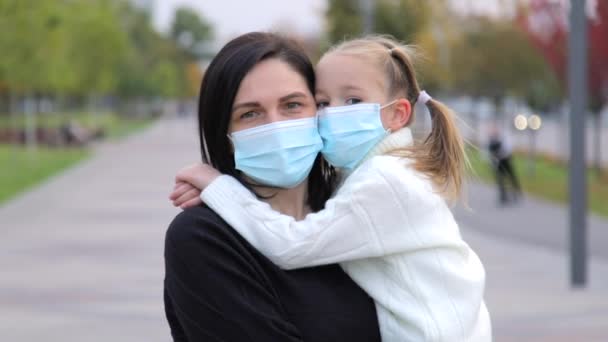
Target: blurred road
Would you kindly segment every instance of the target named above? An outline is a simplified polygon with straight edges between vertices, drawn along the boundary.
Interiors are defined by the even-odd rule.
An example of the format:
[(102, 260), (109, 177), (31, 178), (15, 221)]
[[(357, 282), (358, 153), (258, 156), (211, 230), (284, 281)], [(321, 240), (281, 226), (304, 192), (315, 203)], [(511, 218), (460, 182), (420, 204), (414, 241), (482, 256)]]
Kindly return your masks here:
[[(478, 231), (509, 240), (537, 245), (559, 252), (569, 251), (569, 220), (567, 207), (526, 196), (518, 203), (502, 207), (498, 205), (498, 194), (496, 188), (487, 184), (472, 183), (467, 186), (469, 210), (460, 207), (455, 210), (455, 214), (460, 224)], [(608, 219), (599, 217), (595, 215), (588, 215), (589, 250), (591, 255), (608, 261)]]
[[(176, 212), (166, 200), (176, 169), (197, 159), (198, 147), (193, 120), (164, 120), (144, 132), (119, 143), (100, 145), (91, 159), (0, 208), (0, 341), (113, 341), (170, 341), (169, 332), (164, 317), (162, 300), (163, 252), (164, 231)], [(473, 184), (469, 194), (472, 211), (455, 210), (465, 237), (478, 252), (486, 267), (488, 275), (487, 300), (493, 319), (496, 341), (608, 341), (608, 254), (601, 247), (608, 242), (606, 220), (591, 218), (591, 281), (588, 289), (572, 291), (568, 287), (566, 244), (566, 211), (562, 207), (528, 199), (517, 206), (502, 209), (495, 206), (495, 194), (490, 187)]]
[(147, 131), (119, 143), (100, 145), (91, 159), (0, 208), (0, 332), (0, 341), (99, 342), (170, 341), (169, 331), (164, 316), (162, 297), (162, 284), (164, 273), (163, 248), (165, 230), (176, 213), (167, 199), (175, 171), (180, 167), (195, 160), (198, 148), (193, 122), (161, 122)]
[(608, 250), (608, 220), (593, 216), (589, 216), (589, 287), (573, 290), (569, 287), (568, 222), (567, 211), (565, 207), (526, 197), (516, 205), (505, 207), (497, 206), (497, 194), (495, 188), (481, 184), (471, 184), (469, 188), (469, 209), (456, 208), (455, 215), (462, 228), (465, 240), (477, 251), (486, 268), (487, 276), (486, 299), (492, 316), (495, 341), (608, 341)]

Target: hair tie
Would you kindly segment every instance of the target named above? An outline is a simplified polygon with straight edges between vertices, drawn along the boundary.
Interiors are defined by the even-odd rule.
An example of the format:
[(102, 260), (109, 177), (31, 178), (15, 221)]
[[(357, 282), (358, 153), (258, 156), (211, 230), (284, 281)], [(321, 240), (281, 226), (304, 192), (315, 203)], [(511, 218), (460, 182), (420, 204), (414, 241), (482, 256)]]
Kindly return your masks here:
[(420, 91), (417, 101), (421, 103), (426, 105), (432, 98), (425, 90), (421, 90), (423, 91)]

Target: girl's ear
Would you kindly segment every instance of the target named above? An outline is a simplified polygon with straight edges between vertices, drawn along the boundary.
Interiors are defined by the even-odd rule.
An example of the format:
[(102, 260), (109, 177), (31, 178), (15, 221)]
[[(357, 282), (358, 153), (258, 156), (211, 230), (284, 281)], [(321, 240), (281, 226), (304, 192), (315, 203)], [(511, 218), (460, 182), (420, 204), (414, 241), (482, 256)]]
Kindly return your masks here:
[(404, 127), (409, 124), (412, 113), (412, 107), (410, 101), (406, 99), (402, 98), (397, 100), (394, 104), (388, 107), (383, 110), (383, 123), (386, 129), (388, 129), (392, 132), (396, 131)]

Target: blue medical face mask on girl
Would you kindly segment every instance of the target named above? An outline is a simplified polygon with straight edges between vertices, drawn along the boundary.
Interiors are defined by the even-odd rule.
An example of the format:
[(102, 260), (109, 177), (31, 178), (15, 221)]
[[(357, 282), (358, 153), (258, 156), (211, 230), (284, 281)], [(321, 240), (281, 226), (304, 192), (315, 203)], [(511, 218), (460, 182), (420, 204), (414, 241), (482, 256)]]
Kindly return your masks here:
[(309, 174), (316, 158), (323, 144), (318, 132), (317, 117), (282, 121), (272, 123), (232, 133), (229, 137), (233, 141), (234, 149), (235, 167), (256, 182), (262, 185), (284, 188), (292, 188), (303, 182)]
[(323, 140), (324, 145), (321, 152), (326, 160), (335, 167), (350, 170), (354, 169), (364, 158), (373, 147), (389, 134), (388, 130), (384, 128), (381, 119), (381, 110), (397, 102), (394, 101), (383, 106), (375, 103), (364, 103), (345, 106), (327, 107), (319, 111), (319, 132)]

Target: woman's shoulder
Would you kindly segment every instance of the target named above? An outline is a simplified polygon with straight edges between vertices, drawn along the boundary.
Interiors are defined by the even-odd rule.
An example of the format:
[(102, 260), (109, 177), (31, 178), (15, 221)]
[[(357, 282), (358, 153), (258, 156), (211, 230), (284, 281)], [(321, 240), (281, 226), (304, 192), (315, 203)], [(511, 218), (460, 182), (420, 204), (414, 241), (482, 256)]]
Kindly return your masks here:
[(170, 224), (166, 233), (166, 240), (178, 243), (185, 241), (193, 241), (193, 238), (199, 236), (209, 234), (213, 231), (228, 226), (215, 212), (205, 205), (201, 205), (183, 210), (183, 211), (176, 215)]

